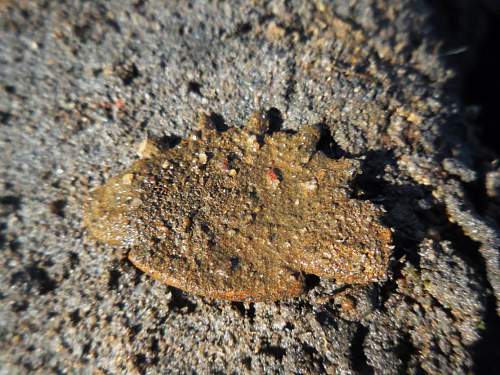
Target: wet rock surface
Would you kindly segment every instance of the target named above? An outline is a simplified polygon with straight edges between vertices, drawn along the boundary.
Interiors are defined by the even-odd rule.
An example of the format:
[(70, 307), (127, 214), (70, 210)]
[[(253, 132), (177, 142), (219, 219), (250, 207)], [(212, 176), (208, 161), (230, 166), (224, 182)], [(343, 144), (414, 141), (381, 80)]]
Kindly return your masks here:
[[(487, 148), (494, 145), (491, 128), (484, 116), (495, 111), (477, 96), (463, 96), (461, 90), (472, 87), (462, 75), (474, 72), (482, 47), (477, 41), (490, 32), (474, 24), (495, 17), (493, 2), (483, 1), (484, 8), (464, 1), (437, 7), (432, 1), (352, 2), (176, 2), (142, 1), (0, 2), (0, 248), (0, 360), (3, 372), (60, 372), (133, 373), (196, 372), (367, 373), (447, 373), (488, 372), (488, 365), (498, 354), (499, 241), (498, 222), (498, 155)], [(317, 148), (333, 160), (359, 159), (359, 174), (350, 184), (351, 198), (385, 208), (382, 224), (394, 229), (388, 280), (360, 286), (306, 275), (304, 294), (295, 299), (275, 302), (228, 302), (194, 296), (153, 280), (131, 264), (124, 248), (87, 241), (81, 209), (93, 190), (121, 172), (136, 159), (135, 150), (154, 156), (155, 150), (138, 144), (147, 137), (160, 139), (171, 148), (194, 131), (200, 111), (208, 111), (215, 128), (239, 127), (256, 111), (264, 108), (273, 132), (282, 127), (299, 131), (310, 124), (321, 124), (322, 132)], [(475, 105), (484, 103), (486, 110), (480, 113)]]

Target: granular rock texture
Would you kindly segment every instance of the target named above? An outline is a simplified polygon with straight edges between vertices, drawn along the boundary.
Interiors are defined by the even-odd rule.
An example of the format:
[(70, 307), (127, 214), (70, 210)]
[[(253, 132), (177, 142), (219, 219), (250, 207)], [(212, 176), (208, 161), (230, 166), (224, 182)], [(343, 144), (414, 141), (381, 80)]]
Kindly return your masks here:
[(300, 295), (305, 289), (304, 274), (311, 274), (346, 284), (362, 284), (385, 280), (391, 247), (391, 231), (380, 224), (382, 211), (369, 202), (348, 198), (349, 184), (354, 177), (358, 162), (344, 158), (335, 161), (316, 149), (322, 132), (318, 126), (304, 126), (295, 135), (281, 131), (269, 134), (269, 122), (263, 113), (255, 113), (243, 129), (232, 128), (222, 133), (203, 115), (200, 124), (200, 130), (173, 148), (162, 151), (152, 140), (142, 143), (140, 148), (143, 159), (93, 192), (89, 202), (84, 222), (92, 237), (103, 242), (130, 247), (128, 258), (138, 267), (160, 281), (198, 295), (240, 301), (277, 300)]
[[(476, 24), (497, 8), (489, 1), (434, 2), (421, 0), (379, 1), (143, 1), (0, 1), (0, 364), (2, 373), (249, 373), (464, 373), (485, 371), (498, 355), (498, 300), (500, 296), (498, 209), (498, 155), (486, 148), (494, 141), (480, 137), (478, 107), (464, 106), (461, 95), (462, 74), (475, 64), (476, 42), (485, 31)], [(282, 128), (298, 130), (315, 123), (323, 129), (317, 148), (333, 160), (359, 159), (359, 174), (350, 184), (351, 198), (384, 207), (383, 225), (394, 229), (388, 280), (361, 286), (307, 275), (304, 295), (287, 301), (248, 303), (218, 301), (192, 295), (153, 280), (133, 266), (127, 258), (127, 249), (86, 240), (81, 209), (93, 190), (132, 164), (138, 147), (143, 155), (152, 151), (140, 141), (155, 137), (172, 146), (193, 132), (200, 111), (209, 111), (210, 121), (219, 128), (237, 127), (263, 107), (273, 132)]]

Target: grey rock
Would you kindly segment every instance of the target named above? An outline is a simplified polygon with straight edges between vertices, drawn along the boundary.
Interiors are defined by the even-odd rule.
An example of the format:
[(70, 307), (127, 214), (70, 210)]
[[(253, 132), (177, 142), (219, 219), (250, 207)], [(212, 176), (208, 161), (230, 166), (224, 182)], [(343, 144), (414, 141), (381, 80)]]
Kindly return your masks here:
[[(451, 88), (456, 67), (450, 67), (439, 47), (443, 40), (434, 5), (421, 1), (256, 1), (252, 2), (114, 1), (0, 1), (0, 360), (2, 373), (249, 373), (402, 373), (467, 373), (479, 367), (477, 349), (490, 344), (499, 300), (498, 222), (486, 211), (479, 210), (466, 185), (473, 183), (486, 192), (475, 143), (466, 134), (465, 108)], [(194, 129), (199, 111), (211, 113), (228, 126), (241, 126), (251, 113), (264, 108), (276, 124), (293, 130), (310, 123), (323, 123), (326, 131), (322, 147), (331, 157), (346, 156), (362, 159), (363, 172), (355, 186), (359, 197), (381, 204), (387, 211), (386, 223), (394, 228), (395, 247), (390, 280), (363, 289), (310, 278), (310, 292), (298, 299), (271, 303), (240, 304), (202, 299), (158, 283), (140, 273), (126, 259), (126, 250), (97, 245), (87, 240), (81, 224), (81, 206), (90, 191), (133, 161), (137, 145), (148, 136), (181, 138)], [(461, 2), (462, 13), (474, 7)]]

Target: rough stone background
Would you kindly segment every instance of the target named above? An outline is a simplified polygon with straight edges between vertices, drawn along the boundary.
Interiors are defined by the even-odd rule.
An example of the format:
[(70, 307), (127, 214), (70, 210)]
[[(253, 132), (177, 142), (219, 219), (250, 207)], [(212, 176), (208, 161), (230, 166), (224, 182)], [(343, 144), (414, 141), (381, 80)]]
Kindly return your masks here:
[[(498, 50), (500, 10), (497, 1), (406, 0), (280, 1), (17, 1), (1, 0), (0, 7), (0, 373), (275, 373), (490, 373), (498, 355), (500, 278), (499, 267), (500, 170), (495, 125), (497, 91), (500, 87)], [(265, 109), (274, 126), (295, 129), (307, 123), (322, 123), (326, 130), (321, 149), (333, 155), (360, 158), (364, 168), (353, 189), (355, 195), (382, 205), (387, 211), (386, 224), (394, 228), (395, 248), (389, 281), (362, 288), (309, 278), (309, 291), (302, 298), (274, 303), (229, 303), (198, 298), (153, 281), (134, 268), (126, 259), (126, 250), (99, 246), (86, 240), (81, 223), (81, 205), (90, 190), (133, 161), (137, 144), (148, 135), (174, 141), (193, 129), (201, 110), (229, 126), (239, 126), (257, 109)]]

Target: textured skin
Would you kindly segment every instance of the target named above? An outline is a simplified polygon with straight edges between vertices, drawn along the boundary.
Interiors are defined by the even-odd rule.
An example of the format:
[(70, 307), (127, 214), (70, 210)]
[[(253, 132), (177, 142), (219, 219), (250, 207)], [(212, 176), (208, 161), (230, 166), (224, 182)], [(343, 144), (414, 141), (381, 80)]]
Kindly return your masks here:
[(262, 113), (256, 113), (243, 129), (233, 128), (218, 133), (203, 116), (202, 129), (175, 147), (162, 152), (155, 145), (148, 148), (158, 151), (148, 159), (138, 161), (128, 170), (113, 178), (94, 192), (88, 208), (85, 222), (92, 237), (103, 242), (130, 246), (129, 259), (142, 270), (162, 282), (195, 294), (231, 300), (274, 300), (297, 296), (305, 289), (303, 274), (311, 274), (349, 284), (364, 284), (385, 279), (391, 248), (391, 231), (380, 224), (381, 210), (369, 202), (348, 198), (349, 184), (354, 177), (358, 162), (344, 158), (333, 160), (317, 149), (321, 130), (318, 126), (303, 127), (296, 135), (283, 132), (266, 133), (267, 121)]

